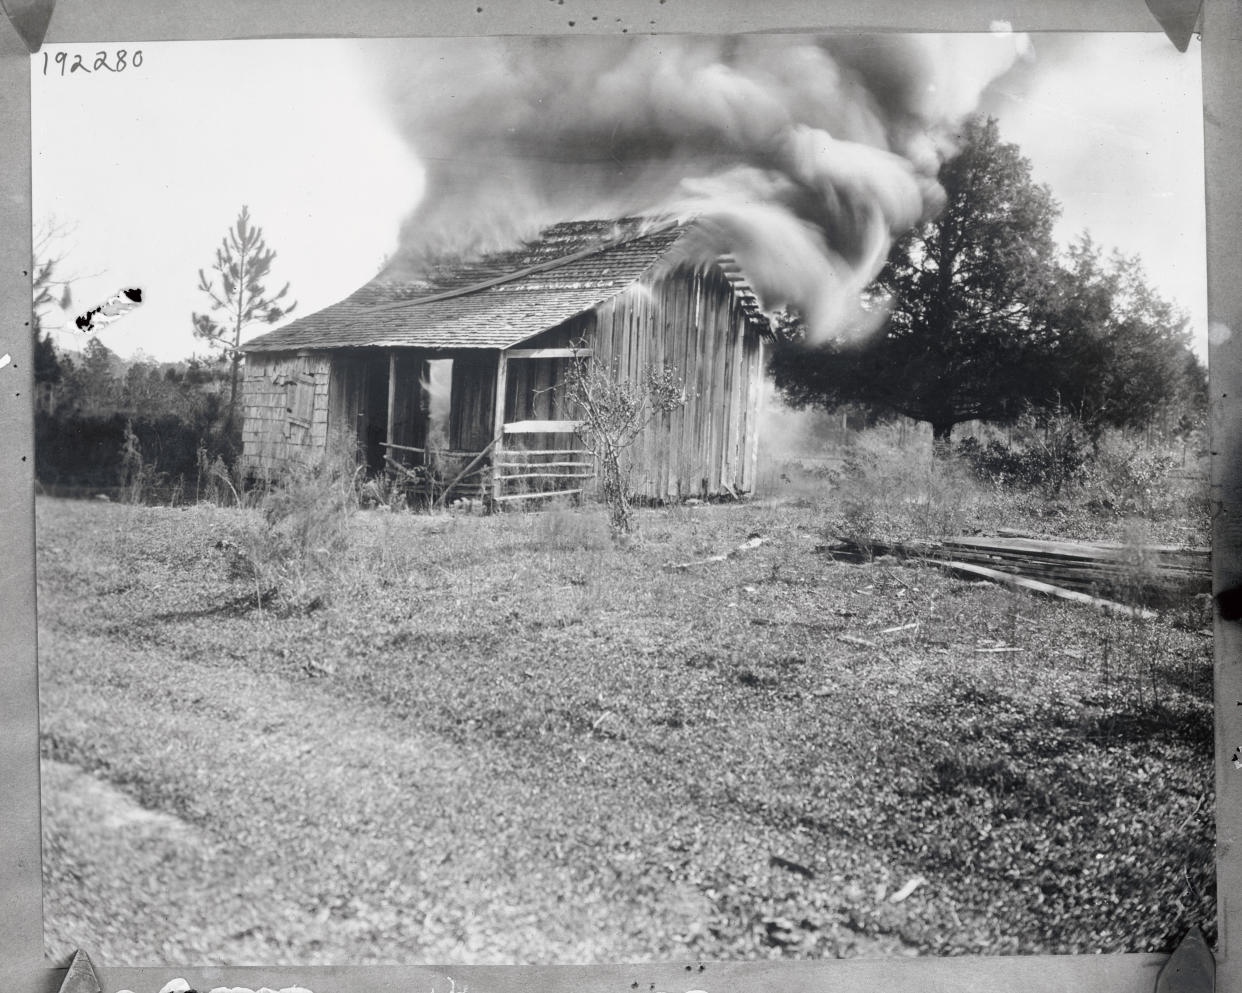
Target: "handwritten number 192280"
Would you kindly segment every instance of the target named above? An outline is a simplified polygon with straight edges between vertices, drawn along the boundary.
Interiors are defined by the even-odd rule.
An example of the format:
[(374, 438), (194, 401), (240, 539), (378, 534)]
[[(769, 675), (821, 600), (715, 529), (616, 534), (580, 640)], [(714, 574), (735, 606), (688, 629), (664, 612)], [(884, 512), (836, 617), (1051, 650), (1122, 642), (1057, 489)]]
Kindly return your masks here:
[(79, 54), (72, 56), (72, 63), (68, 52), (58, 52), (49, 59), (49, 52), (43, 53), (43, 75), (56, 74), (63, 76), (79, 72), (87, 73), (105, 71), (117, 73), (122, 72), (129, 68), (139, 68), (143, 63), (143, 54), (141, 50), (135, 50), (131, 53), (124, 49), (118, 49), (113, 54), (103, 50), (96, 53), (92, 62), (88, 65), (88, 59)]

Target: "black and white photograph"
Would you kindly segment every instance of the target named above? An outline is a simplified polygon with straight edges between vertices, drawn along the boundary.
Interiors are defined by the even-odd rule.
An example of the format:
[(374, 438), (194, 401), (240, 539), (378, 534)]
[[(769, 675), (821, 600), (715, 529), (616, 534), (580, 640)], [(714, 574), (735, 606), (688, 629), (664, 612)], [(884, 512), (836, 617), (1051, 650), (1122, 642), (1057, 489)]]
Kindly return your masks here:
[(577, 964), (1171, 952), (1192, 924), (1217, 942), (1209, 461), (1203, 99), (1197, 38), (1181, 52), (1162, 33), (1023, 33), (1002, 22), (979, 34), (718, 33), (51, 44), (30, 56), (39, 716), (45, 956), (59, 962), (83, 946), (102, 965)]

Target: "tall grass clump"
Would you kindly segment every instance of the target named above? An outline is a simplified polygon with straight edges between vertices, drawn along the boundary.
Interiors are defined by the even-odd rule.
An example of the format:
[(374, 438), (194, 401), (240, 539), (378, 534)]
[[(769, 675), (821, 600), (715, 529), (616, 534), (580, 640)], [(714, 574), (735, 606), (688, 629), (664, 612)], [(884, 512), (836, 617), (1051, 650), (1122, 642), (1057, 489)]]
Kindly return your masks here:
[(984, 496), (976, 482), (953, 460), (933, 458), (929, 447), (898, 449), (862, 436), (848, 449), (837, 483), (836, 529), (845, 537), (865, 546), (873, 542), (935, 542), (964, 531)]
[(155, 467), (144, 460), (140, 439), (134, 431), (132, 421), (126, 421), (120, 453), (119, 478), (124, 496), (127, 502), (134, 504), (142, 503), (147, 491), (156, 478)]
[(248, 494), (240, 459), (231, 465), (218, 453), (213, 454), (206, 445), (200, 444), (197, 453), (196, 496), (198, 502), (205, 502), (218, 507), (243, 507)]
[(361, 505), (365, 468), (357, 463), (352, 452), (336, 450), (312, 465), (292, 466), (259, 498), (255, 513), (247, 516), (234, 542), (222, 542), (229, 554), (232, 574), (252, 582), (258, 609), (270, 606), (286, 612), (313, 610), (327, 602), (350, 548), (350, 523)]
[(532, 542), (535, 547), (549, 552), (570, 552), (596, 550), (606, 546), (600, 535), (598, 515), (585, 508), (576, 508), (562, 499), (556, 499), (542, 509), (540, 513), (533, 515)]

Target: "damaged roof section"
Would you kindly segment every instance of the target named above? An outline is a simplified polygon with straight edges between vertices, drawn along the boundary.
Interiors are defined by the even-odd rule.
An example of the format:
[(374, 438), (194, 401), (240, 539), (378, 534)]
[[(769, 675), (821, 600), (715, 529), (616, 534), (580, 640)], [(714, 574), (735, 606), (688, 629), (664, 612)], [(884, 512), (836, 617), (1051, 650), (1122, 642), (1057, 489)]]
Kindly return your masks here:
[[(250, 352), (357, 347), (508, 348), (558, 325), (630, 287), (659, 264), (676, 265), (689, 259), (684, 237), (693, 223), (659, 222), (645, 217), (618, 220), (565, 222), (547, 229), (540, 238), (510, 251), (490, 254), (472, 262), (439, 265), (424, 281), (395, 283), (376, 278), (346, 299), (244, 344), (243, 349)], [(747, 317), (767, 329), (755, 295), (728, 259), (721, 260)]]

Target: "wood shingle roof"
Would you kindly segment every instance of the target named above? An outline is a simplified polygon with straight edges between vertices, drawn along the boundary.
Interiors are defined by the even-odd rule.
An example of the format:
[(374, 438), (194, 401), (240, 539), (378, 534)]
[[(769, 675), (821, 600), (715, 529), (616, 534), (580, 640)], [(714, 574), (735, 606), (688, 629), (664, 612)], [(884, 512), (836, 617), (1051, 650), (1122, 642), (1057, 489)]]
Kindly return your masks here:
[[(466, 264), (440, 266), (426, 279), (413, 283), (395, 283), (376, 278), (342, 301), (243, 344), (244, 352), (270, 352), (355, 347), (417, 347), (433, 349), (508, 348), (590, 309), (628, 287), (672, 253), (689, 225), (630, 217), (624, 220), (566, 222), (547, 229), (538, 239), (509, 252), (494, 253)], [(737, 286), (749, 310), (758, 315), (757, 304), (746, 286)]]

